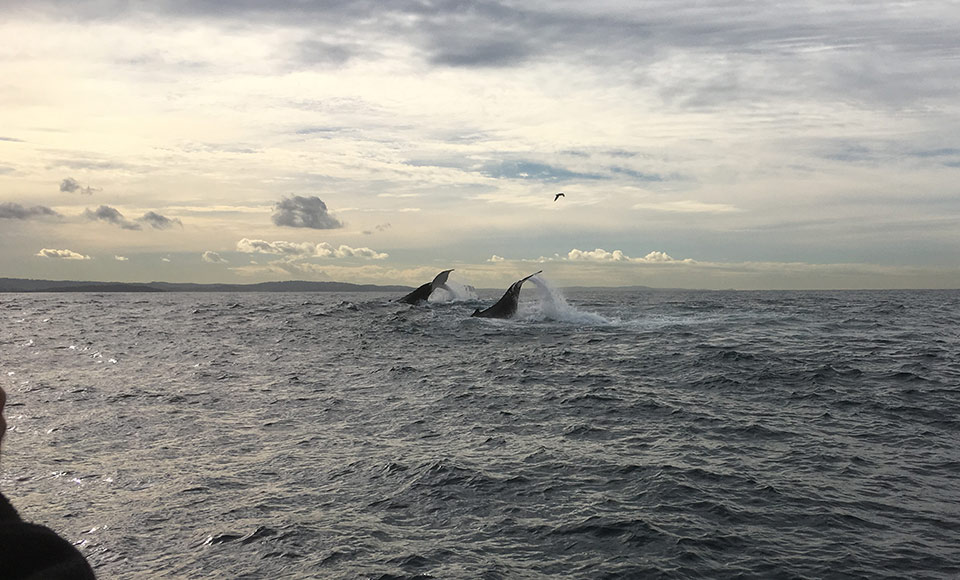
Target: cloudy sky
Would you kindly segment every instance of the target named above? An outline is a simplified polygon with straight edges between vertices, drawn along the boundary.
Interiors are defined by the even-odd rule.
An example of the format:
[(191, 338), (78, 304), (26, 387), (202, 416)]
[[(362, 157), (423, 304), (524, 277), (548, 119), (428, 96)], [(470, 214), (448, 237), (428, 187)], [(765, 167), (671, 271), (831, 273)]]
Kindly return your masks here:
[(960, 287), (960, 3), (942, 2), (519, 0), (334, 0), (0, 1), (0, 276), (84, 280), (230, 282), (300, 279), (419, 285), (442, 269), (456, 268), (451, 281), (497, 288), (538, 269), (555, 285), (634, 285), (710, 288), (809, 288)]

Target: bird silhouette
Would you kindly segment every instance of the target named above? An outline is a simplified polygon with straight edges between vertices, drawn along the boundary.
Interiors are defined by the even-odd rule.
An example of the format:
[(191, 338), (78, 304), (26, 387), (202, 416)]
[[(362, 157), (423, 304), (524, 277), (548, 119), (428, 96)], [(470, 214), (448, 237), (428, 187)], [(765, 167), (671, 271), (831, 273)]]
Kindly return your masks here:
[(555, 203), (560, 197), (565, 197), (565, 194), (562, 192), (558, 192), (560, 193), (555, 194), (555, 200), (554, 198)]

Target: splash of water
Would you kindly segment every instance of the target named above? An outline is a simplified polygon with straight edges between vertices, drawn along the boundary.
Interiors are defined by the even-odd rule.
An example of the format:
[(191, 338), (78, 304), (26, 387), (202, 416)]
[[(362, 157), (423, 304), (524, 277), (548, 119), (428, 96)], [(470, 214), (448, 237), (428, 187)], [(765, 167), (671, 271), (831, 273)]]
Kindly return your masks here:
[(553, 286), (545, 279), (538, 275), (529, 278), (539, 291), (539, 303), (531, 306), (530, 310), (526, 312), (528, 317), (579, 324), (602, 325), (611, 324), (611, 321), (595, 313), (583, 312), (568, 304), (561, 291)]
[(429, 302), (434, 303), (446, 303), (472, 301), (478, 300), (478, 296), (473, 286), (466, 285), (448, 280), (446, 285), (449, 290), (442, 288), (438, 288), (430, 297)]

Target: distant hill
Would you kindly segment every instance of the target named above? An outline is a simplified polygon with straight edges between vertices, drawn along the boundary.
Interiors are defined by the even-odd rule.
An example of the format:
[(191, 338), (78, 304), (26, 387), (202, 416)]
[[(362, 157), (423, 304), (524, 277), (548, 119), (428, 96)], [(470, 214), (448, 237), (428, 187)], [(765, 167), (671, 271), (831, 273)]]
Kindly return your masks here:
[(158, 282), (136, 283), (86, 281), (61, 281), (0, 278), (0, 292), (399, 292), (409, 292), (411, 287), (395, 285), (356, 284), (337, 282), (288, 281), (247, 284), (203, 284)]

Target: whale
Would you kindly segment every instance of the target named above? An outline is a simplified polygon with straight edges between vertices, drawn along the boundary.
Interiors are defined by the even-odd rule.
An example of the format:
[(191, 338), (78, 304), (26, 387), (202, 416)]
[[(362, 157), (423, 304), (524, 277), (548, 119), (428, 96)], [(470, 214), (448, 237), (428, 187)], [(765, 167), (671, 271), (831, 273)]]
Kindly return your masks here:
[(520, 291), (522, 286), (525, 281), (538, 274), (542, 273), (542, 270), (523, 278), (513, 283), (496, 304), (484, 310), (476, 309), (472, 316), (475, 317), (508, 319), (512, 317), (516, 314)]
[(453, 293), (452, 289), (446, 284), (449, 274), (455, 269), (443, 270), (430, 282), (422, 285), (396, 301), (411, 304), (416, 304), (426, 302), (435, 289), (441, 288)]

